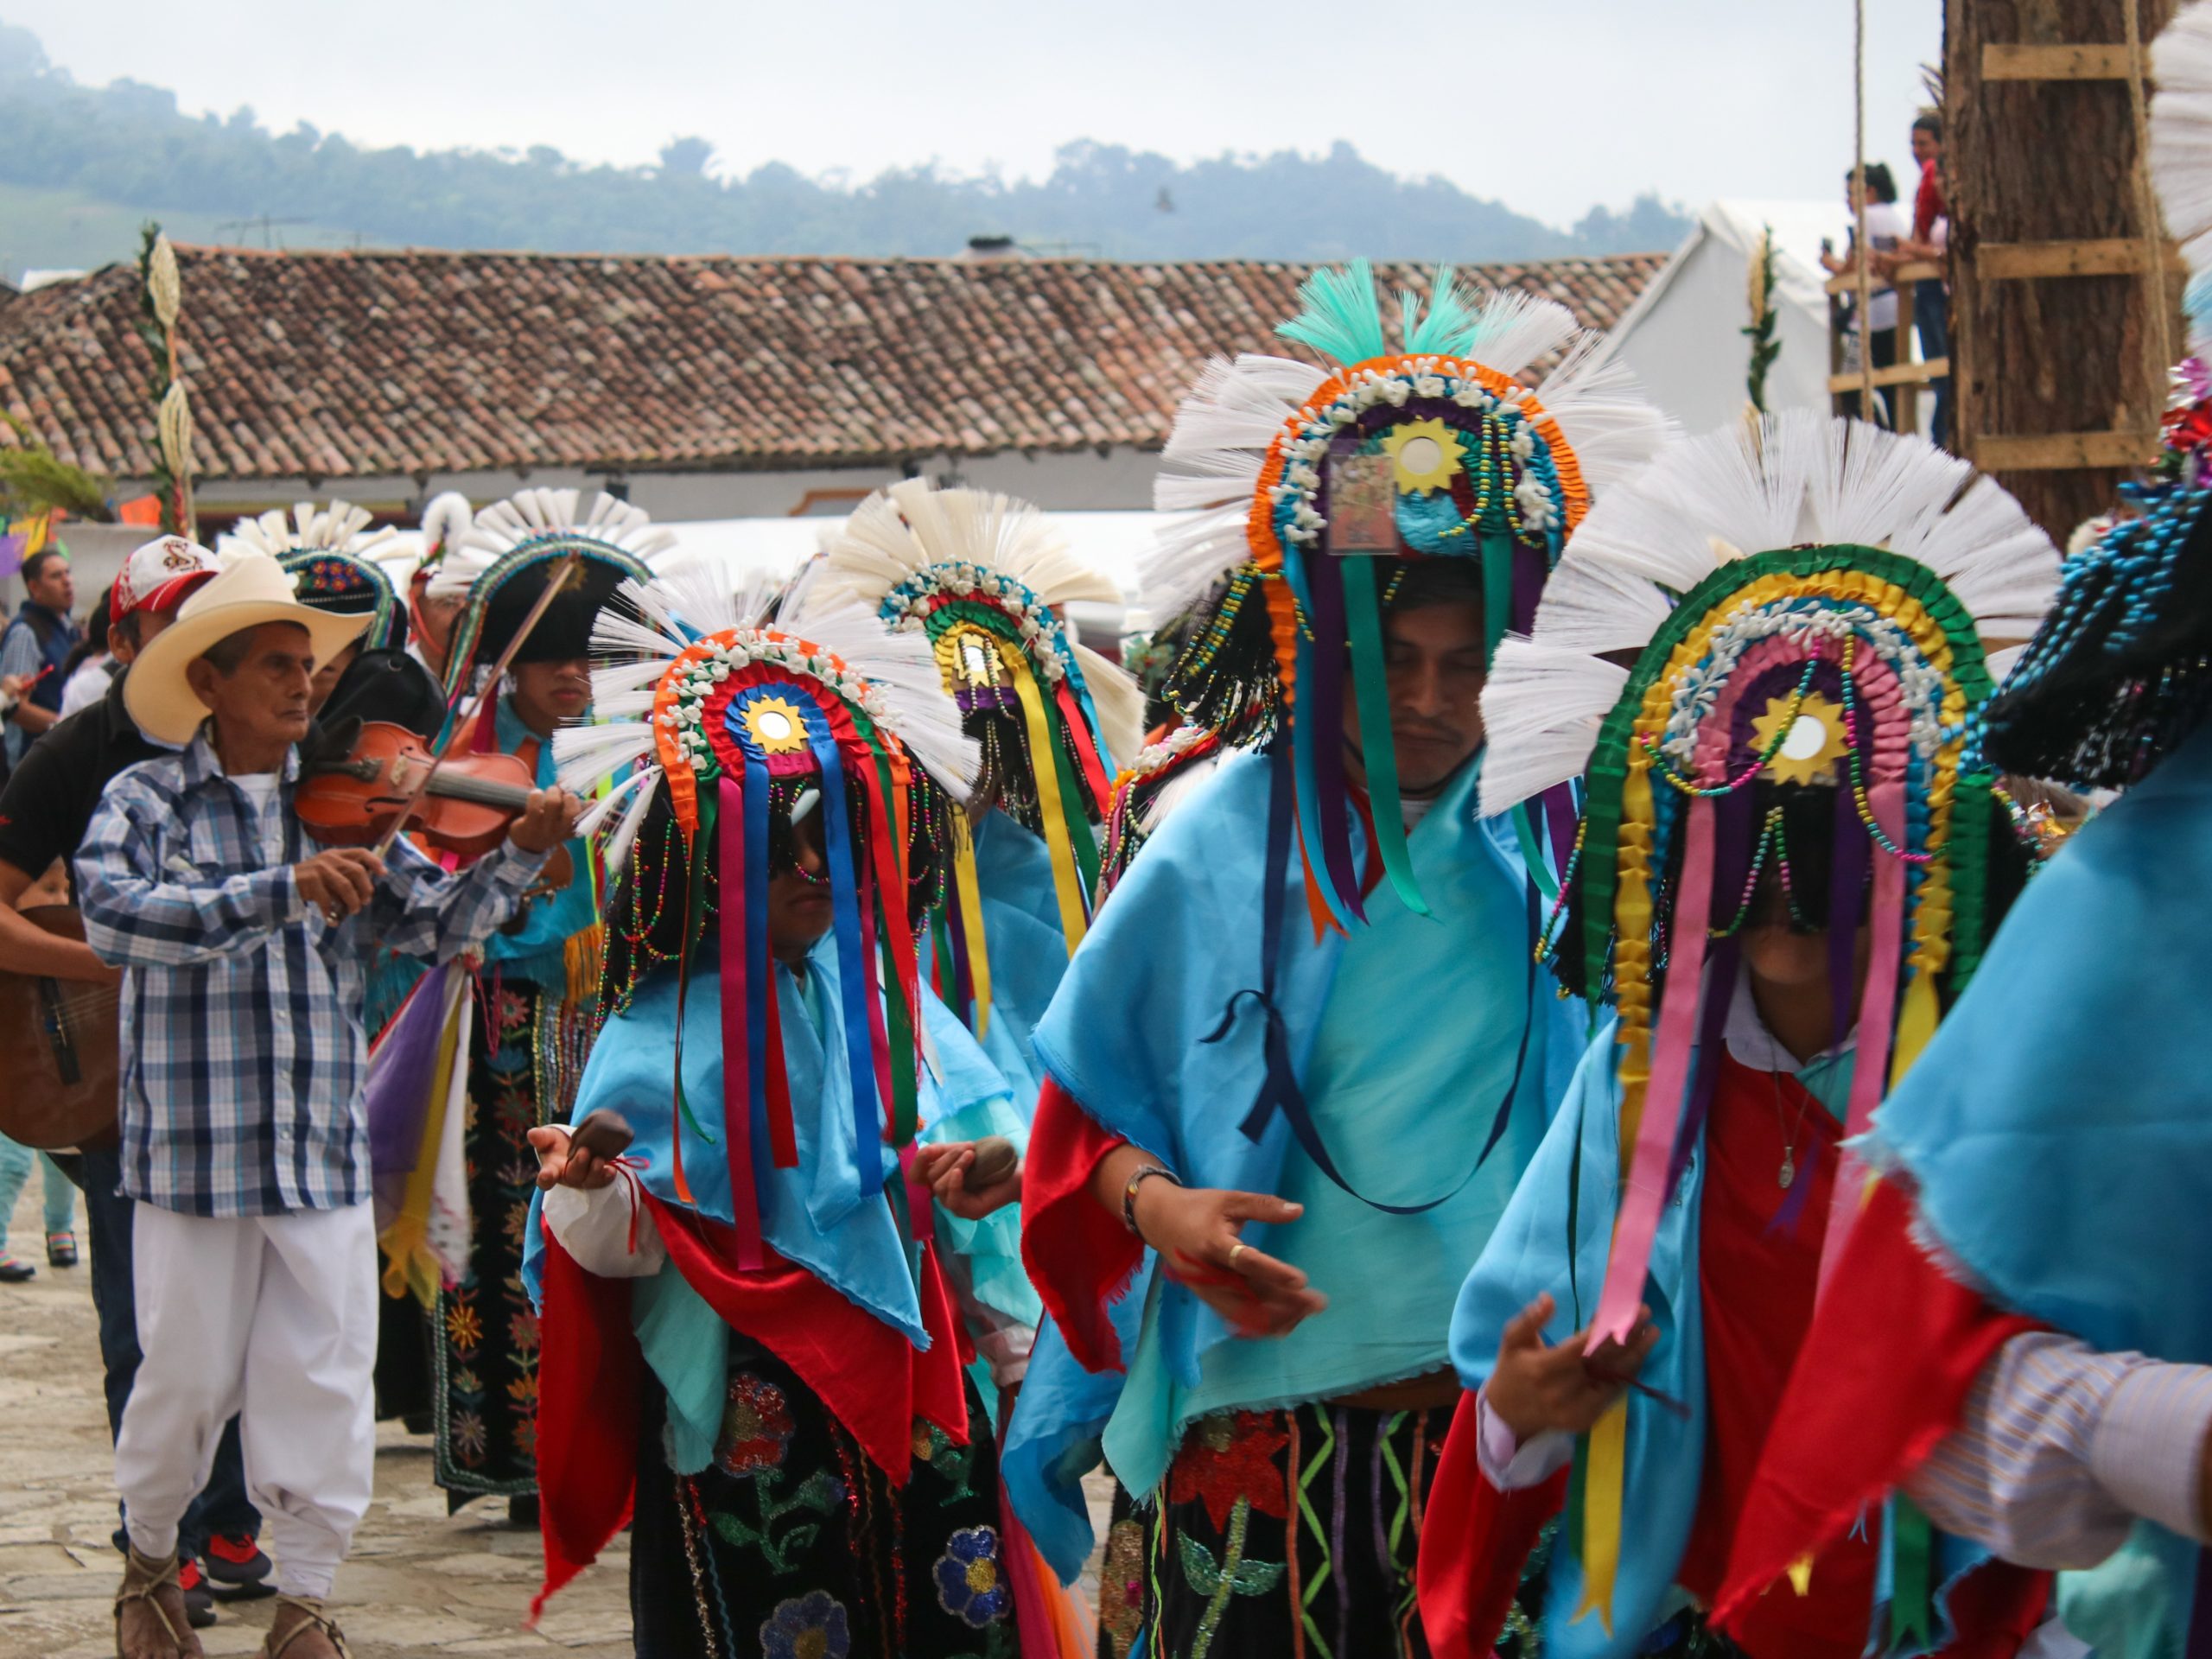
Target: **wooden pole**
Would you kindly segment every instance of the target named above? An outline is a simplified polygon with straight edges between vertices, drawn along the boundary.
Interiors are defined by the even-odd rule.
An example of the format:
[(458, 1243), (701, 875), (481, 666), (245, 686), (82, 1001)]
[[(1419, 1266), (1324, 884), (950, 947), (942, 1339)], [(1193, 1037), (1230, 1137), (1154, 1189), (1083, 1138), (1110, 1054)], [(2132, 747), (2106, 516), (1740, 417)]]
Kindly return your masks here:
[(1945, 0), (1945, 143), (1950, 218), (1955, 447), (1999, 477), (2037, 522), (2062, 543), (2082, 519), (2110, 507), (2118, 485), (2152, 455), (2178, 320), (2178, 290), (2141, 172), (2141, 83), (2129, 77), (2177, 0)]
[(1872, 343), (1871, 261), (1867, 205), (1869, 192), (1866, 172), (1865, 0), (1854, 0), (1854, 179), (1856, 320), (1861, 384), (1859, 407), (1859, 419), (1875, 421)]

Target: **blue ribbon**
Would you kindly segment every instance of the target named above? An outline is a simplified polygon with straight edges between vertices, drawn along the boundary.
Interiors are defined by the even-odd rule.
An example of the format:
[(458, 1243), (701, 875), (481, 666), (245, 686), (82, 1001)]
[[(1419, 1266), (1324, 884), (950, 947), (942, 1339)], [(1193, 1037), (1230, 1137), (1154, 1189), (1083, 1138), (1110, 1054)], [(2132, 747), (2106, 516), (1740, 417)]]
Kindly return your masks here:
[(804, 713), (810, 746), (821, 772), (824, 850), (830, 870), (840, 969), (843, 1033), (847, 1047), (856, 1143), (855, 1154), (863, 1195), (880, 1190), (883, 1184), (881, 1105), (879, 1102), (871, 1032), (869, 965), (864, 958), (843, 773), (837, 745), (819, 710), (810, 703)]

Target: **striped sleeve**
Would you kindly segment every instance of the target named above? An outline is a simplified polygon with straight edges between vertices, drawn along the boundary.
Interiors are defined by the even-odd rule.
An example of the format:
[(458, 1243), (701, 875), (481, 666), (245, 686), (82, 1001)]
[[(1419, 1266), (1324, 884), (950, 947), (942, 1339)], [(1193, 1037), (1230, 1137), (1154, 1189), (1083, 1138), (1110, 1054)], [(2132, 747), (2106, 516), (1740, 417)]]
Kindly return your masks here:
[(2075, 1339), (2034, 1331), (2009, 1340), (1977, 1380), (1959, 1424), (1908, 1482), (1908, 1491), (1940, 1528), (1983, 1543), (2005, 1559), (2032, 1567), (2078, 1570), (2102, 1560), (2122, 1544), (2139, 1513), (2194, 1536), (2202, 1535), (2199, 1494), (2205, 1433), (2212, 1422), (2212, 1370), (2159, 1363), (2138, 1354), (2097, 1353)]

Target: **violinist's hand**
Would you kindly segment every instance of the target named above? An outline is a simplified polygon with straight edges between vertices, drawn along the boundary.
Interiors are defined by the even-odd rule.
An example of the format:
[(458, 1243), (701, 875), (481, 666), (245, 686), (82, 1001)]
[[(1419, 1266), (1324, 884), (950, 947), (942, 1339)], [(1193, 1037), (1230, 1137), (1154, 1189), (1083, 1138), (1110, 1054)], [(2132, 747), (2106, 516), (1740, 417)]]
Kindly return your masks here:
[(613, 1164), (586, 1149), (572, 1150), (569, 1132), (558, 1125), (529, 1128), (525, 1135), (538, 1156), (537, 1185), (543, 1190), (562, 1185), (588, 1191), (607, 1186), (616, 1178)]
[(367, 906), (373, 895), (375, 881), (385, 873), (385, 861), (365, 848), (336, 847), (327, 849), (291, 867), (295, 883), (304, 902), (321, 911), (326, 921), (334, 925)]
[(511, 827), (509, 840), (520, 852), (542, 855), (573, 836), (575, 823), (583, 810), (582, 802), (563, 789), (532, 790), (524, 809)]

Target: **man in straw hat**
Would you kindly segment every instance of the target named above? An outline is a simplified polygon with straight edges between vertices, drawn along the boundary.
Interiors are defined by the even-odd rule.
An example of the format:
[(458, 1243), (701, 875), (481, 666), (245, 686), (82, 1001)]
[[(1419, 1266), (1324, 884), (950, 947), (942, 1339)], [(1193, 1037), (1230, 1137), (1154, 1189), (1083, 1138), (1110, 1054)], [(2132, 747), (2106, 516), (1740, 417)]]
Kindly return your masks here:
[(362, 963), (372, 942), (446, 956), (481, 939), (508, 918), (550, 849), (566, 835), (577, 804), (560, 790), (534, 791), (505, 845), (459, 876), (448, 876), (401, 841), (387, 861), (359, 847), (309, 850), (293, 807), (315, 663), (350, 642), (365, 620), (303, 607), (276, 560), (247, 554), (204, 585), (132, 666), (124, 701), (141, 732), (181, 751), (130, 769), (107, 789), (77, 861), (88, 942), (105, 962), (123, 967), (122, 1188), (134, 1201), (137, 1328), (146, 1360), (118, 1435), (117, 1482), (127, 1503), (130, 1548), (116, 1609), (121, 1659), (175, 1659), (200, 1655), (176, 1583), (177, 1522), (205, 1476), (224, 1420), (240, 1405), (245, 1470), (278, 1558), (280, 1602), (264, 1653), (319, 1659), (345, 1651), (322, 1601), (372, 1491), (373, 1440), (369, 1389), (376, 1311), (366, 1126), (363, 1113)]

